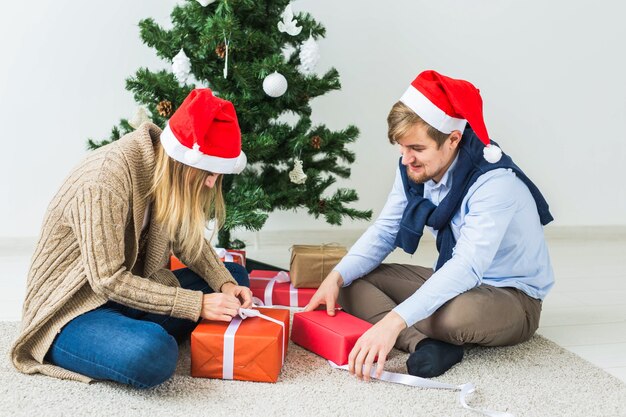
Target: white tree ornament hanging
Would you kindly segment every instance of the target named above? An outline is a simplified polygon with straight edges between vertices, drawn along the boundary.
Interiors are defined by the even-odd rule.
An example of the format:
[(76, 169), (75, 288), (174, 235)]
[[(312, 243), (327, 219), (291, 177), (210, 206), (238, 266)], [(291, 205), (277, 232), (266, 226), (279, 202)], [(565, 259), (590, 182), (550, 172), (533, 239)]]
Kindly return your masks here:
[(190, 75), (191, 71), (191, 64), (189, 59), (186, 55), (182, 47), (178, 54), (173, 58), (172, 65), (172, 70), (176, 78), (179, 82), (184, 84), (188, 79)]
[(281, 96), (287, 91), (288, 85), (286, 78), (282, 74), (275, 72), (266, 77), (263, 82), (263, 89), (268, 96), (276, 98)]
[(316, 66), (320, 58), (319, 46), (311, 34), (308, 39), (301, 44), (299, 56), (301, 63), (299, 67), (300, 72), (306, 75), (313, 73)]
[(152, 121), (148, 115), (145, 108), (143, 107), (138, 107), (133, 117), (128, 120), (129, 125), (135, 129), (137, 129), (142, 123), (146, 122), (150, 122)]
[(217, 0), (196, 0), (204, 7), (205, 7), (210, 4), (216, 1)]
[(278, 28), (280, 32), (287, 33), (292, 36), (295, 36), (301, 33), (302, 27), (297, 25), (297, 21), (294, 16), (290, 3), (285, 9), (282, 14), (282, 18), (283, 20), (278, 23)]
[(308, 176), (303, 172), (303, 161), (298, 158), (294, 159), (294, 166), (293, 170), (289, 172), (289, 177), (291, 182), (297, 184), (304, 184)]

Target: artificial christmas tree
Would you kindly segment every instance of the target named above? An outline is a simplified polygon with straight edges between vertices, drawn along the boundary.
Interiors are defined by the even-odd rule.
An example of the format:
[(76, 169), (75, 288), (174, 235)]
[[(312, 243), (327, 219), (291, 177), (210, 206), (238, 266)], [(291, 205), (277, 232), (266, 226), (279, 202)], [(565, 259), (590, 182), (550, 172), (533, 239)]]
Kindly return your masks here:
[[(248, 158), (248, 166), (240, 175), (226, 175), (222, 183), (227, 209), (226, 221), (218, 234), (218, 246), (235, 248), (243, 246), (242, 242), (231, 240), (231, 232), (238, 227), (256, 231), (262, 227), (271, 211), (304, 208), (316, 218), (322, 215), (329, 224), (340, 225), (345, 217), (356, 219), (370, 219), (371, 211), (356, 210), (345, 205), (358, 199), (353, 189), (339, 189), (330, 195), (325, 192), (339, 177), (348, 179), (355, 154), (345, 147), (358, 137), (358, 129), (353, 125), (341, 131), (331, 131), (323, 125), (312, 125), (310, 99), (340, 88), (339, 73), (333, 68), (320, 76), (313, 71), (320, 53), (315, 40), (325, 36), (325, 29), (307, 13), (293, 13), (289, 0), (228, 0), (208, 1), (190, 0), (184, 4), (176, 6), (171, 14), (172, 28), (165, 30), (149, 18), (139, 22), (141, 37), (144, 43), (156, 50), (157, 55), (171, 63), (171, 71), (163, 70), (155, 72), (143, 67), (126, 81), (126, 89), (132, 92), (137, 103), (146, 108), (153, 122), (163, 128), (168, 118), (194, 87), (209, 87), (220, 97), (235, 104), (242, 133), (242, 147)], [(117, 139), (135, 128), (125, 118), (113, 129), (110, 139), (98, 142), (89, 139), (89, 147), (93, 149)], [(282, 121), (286, 113), (296, 119), (293, 123)]]

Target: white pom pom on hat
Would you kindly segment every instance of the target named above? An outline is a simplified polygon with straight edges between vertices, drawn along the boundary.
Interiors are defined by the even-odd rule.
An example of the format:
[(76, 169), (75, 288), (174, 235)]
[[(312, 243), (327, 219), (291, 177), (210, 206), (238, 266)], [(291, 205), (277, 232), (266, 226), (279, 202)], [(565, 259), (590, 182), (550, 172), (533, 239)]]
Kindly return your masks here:
[(243, 171), (248, 160), (241, 149), (241, 134), (236, 113), (233, 104), (229, 101), (216, 97), (209, 88), (193, 90), (187, 97), (169, 120), (167, 125), (161, 134), (161, 143), (166, 153), (172, 158), (184, 164), (213, 173), (230, 174), (237, 174)]
[(502, 157), (502, 153), (501, 149), (497, 146), (492, 144), (486, 146), (483, 150), (483, 155), (484, 159), (491, 163), (495, 163), (499, 161)]
[(431, 70), (420, 72), (399, 100), (410, 108), (427, 123), (442, 133), (450, 133), (455, 130), (463, 131), (467, 122), (470, 125), (476, 135), (485, 146), (483, 153), (484, 159), (491, 163), (495, 163), (499, 161), (502, 155), (501, 149), (491, 143), (483, 118), (482, 101), (479, 90), (467, 81), (448, 77)]

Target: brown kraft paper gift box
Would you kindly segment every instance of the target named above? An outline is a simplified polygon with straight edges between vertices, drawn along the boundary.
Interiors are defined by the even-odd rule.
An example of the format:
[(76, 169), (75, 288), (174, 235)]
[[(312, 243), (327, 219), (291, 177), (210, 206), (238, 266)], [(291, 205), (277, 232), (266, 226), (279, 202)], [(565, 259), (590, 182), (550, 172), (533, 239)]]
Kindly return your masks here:
[(332, 244), (330, 245), (294, 245), (291, 250), (290, 273), (292, 285), (296, 288), (318, 288), (324, 279), (347, 253), (346, 247)]

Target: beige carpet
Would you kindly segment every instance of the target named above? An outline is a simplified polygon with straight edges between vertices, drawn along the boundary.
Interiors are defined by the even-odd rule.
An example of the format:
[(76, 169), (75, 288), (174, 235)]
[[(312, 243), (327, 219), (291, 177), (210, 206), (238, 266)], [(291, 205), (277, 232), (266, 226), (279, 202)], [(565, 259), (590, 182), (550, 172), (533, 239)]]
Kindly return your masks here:
[[(181, 347), (179, 366), (172, 380), (152, 390), (140, 391), (105, 382), (86, 384), (58, 380), (43, 376), (20, 375), (10, 364), (7, 351), (16, 333), (17, 323), (0, 322), (0, 350), (3, 354), (0, 363), (0, 416), (169, 416), (173, 417), (212, 416), (424, 416), (479, 416), (460, 407), (456, 392), (414, 388), (377, 381), (369, 383), (358, 381), (344, 371), (332, 370), (323, 359), (292, 344), (279, 382), (275, 384), (201, 379), (189, 377), (189, 344)], [(467, 350), (464, 361), (437, 380), (452, 383), (474, 382), (478, 389), (470, 398), (470, 406), (510, 412), (517, 416), (626, 416), (626, 384), (544, 338), (536, 335), (532, 340), (519, 346), (503, 348), (472, 348)], [(405, 373), (404, 362), (407, 355), (393, 350), (387, 370)]]

